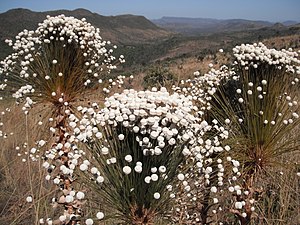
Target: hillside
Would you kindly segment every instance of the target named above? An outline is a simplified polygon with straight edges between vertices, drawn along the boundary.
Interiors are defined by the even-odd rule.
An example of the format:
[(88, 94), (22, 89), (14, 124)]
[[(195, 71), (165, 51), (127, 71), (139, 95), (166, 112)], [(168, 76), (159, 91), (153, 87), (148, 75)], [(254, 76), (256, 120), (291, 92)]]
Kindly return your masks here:
[[(24, 29), (32, 30), (36, 28), (37, 24), (45, 19), (46, 15), (54, 15), (63, 14), (80, 18), (84, 17), (95, 26), (100, 28), (104, 39), (109, 40), (118, 45), (117, 54), (123, 54), (126, 59), (126, 63), (122, 66), (127, 67), (126, 72), (132, 69), (139, 71), (157, 61), (165, 61), (189, 58), (202, 59), (206, 56), (215, 53), (221, 48), (230, 52), (233, 46), (243, 43), (251, 43), (277, 37), (280, 40), (287, 36), (293, 36), (295, 40), (285, 43), (281, 41), (280, 46), (287, 47), (297, 47), (299, 43), (300, 28), (299, 24), (289, 26), (279, 23), (274, 24), (262, 21), (232, 20), (226, 20), (182, 18), (178, 18), (164, 17), (164, 21), (171, 26), (172, 21), (174, 29), (171, 27), (159, 28), (157, 21), (149, 21), (145, 17), (132, 15), (108, 16), (102, 16), (84, 9), (78, 9), (71, 11), (63, 10), (44, 12), (34, 12), (24, 9), (14, 9), (0, 15), (0, 60), (7, 56), (10, 50), (4, 42), (6, 38), (13, 38), (16, 34)], [(179, 31), (189, 24), (187, 31)], [(188, 31), (194, 30), (198, 31), (188, 35)], [(177, 30), (177, 34), (173, 32)], [(156, 26), (153, 22), (157, 23)]]
[(14, 9), (0, 14), (0, 58), (3, 58), (8, 49), (4, 41), (6, 38), (12, 39), (17, 34), (24, 29), (32, 30), (36, 28), (38, 23), (39, 23), (45, 19), (47, 15), (55, 15), (64, 14), (68, 16), (73, 16), (80, 19), (84, 17), (89, 22), (96, 27), (100, 28), (102, 31), (102, 36), (105, 40), (109, 40), (119, 45), (135, 44), (140, 43), (147, 43), (157, 39), (163, 39), (169, 36), (171, 33), (157, 26), (142, 16), (131, 15), (109, 16), (103, 16), (84, 9), (78, 9), (71, 11), (67, 10), (63, 10), (40, 12), (34, 12), (27, 9)]

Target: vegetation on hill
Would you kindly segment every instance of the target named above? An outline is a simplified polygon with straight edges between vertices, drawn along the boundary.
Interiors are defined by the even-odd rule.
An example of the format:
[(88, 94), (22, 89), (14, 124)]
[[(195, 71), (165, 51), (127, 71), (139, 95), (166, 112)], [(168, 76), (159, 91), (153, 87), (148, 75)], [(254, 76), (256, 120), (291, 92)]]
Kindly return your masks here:
[[(248, 43), (261, 41), (268, 38), (275, 37), (282, 37), (300, 34), (300, 27), (296, 25), (288, 26), (278, 26), (278, 24), (273, 25), (269, 23), (239, 20), (229, 21), (225, 29), (214, 29), (213, 34), (203, 31), (191, 36), (185, 34), (175, 33), (160, 28), (144, 17), (131, 15), (111, 16), (102, 16), (84, 9), (77, 9), (73, 11), (63, 10), (44, 12), (35, 12), (25, 9), (14, 9), (0, 14), (0, 59), (3, 59), (6, 55), (10, 53), (8, 47), (4, 42), (7, 38), (12, 39), (19, 32), (24, 29), (34, 29), (38, 23), (47, 15), (51, 15), (64, 14), (68, 16), (73, 16), (80, 19), (84, 17), (94, 26), (100, 28), (104, 39), (111, 40), (114, 44), (118, 44), (120, 53), (126, 56), (127, 61), (125, 65), (127, 67), (135, 66), (135, 67), (148, 65), (157, 60), (192, 57), (196, 56), (202, 59), (208, 54), (212, 54), (220, 48), (226, 50), (230, 50), (237, 44), (244, 42)], [(245, 28), (244, 23), (250, 23), (259, 24), (259, 26), (254, 26), (250, 31)], [(230, 30), (231, 26), (229, 22), (234, 22), (235, 30)]]

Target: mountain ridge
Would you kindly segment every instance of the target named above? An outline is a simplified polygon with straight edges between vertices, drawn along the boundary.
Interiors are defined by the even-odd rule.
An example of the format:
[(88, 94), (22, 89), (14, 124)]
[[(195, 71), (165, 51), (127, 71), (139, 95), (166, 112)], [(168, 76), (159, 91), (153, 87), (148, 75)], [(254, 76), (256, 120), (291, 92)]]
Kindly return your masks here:
[[(73, 10), (59, 10), (40, 12), (35, 12), (28, 9), (19, 8), (15, 9), (12, 9), (0, 14), (0, 36), (1, 40), (6, 34), (7, 38), (13, 38), (11, 37), (24, 29), (32, 30), (36, 28), (41, 21), (45, 20), (47, 15), (53, 16), (61, 14), (65, 14), (67, 16), (73, 16), (79, 19), (85, 17), (88, 22), (101, 29), (103, 38), (108, 39), (116, 43), (139, 42), (147, 42), (148, 40), (169, 36), (170, 32), (158, 27), (143, 16), (129, 15), (130, 14), (114, 16), (104, 16), (81, 8)], [(154, 33), (156, 34), (151, 36), (146, 33)], [(132, 36), (129, 41), (128, 36)], [(124, 33), (124, 36), (121, 34)]]
[[(243, 30), (252, 30), (271, 27), (279, 23), (268, 22), (270, 21), (258, 20), (236, 19), (222, 19), (204, 18), (198, 17), (200, 18), (178, 17), (163, 17), (159, 19), (151, 20), (153, 23), (160, 27), (168, 30), (186, 35), (193, 35), (206, 34), (226, 32), (231, 32)], [(284, 26), (294, 25), (297, 24), (297, 21), (285, 21), (281, 23)]]
[[(281, 23), (268, 24), (261, 21), (259, 26), (254, 22), (237, 19), (229, 20), (225, 23), (216, 19), (202, 19), (203, 24), (209, 27), (203, 32), (199, 31), (195, 25), (181, 26), (182, 30), (173, 31), (169, 31), (164, 28), (160, 28), (151, 21), (142, 16), (138, 16), (127, 14), (116, 16), (103, 16), (81, 8), (73, 10), (61, 10), (41, 12), (34, 12), (30, 10), (18, 8), (0, 14), (0, 59), (2, 59), (11, 53), (11, 48), (3, 41), (6, 39), (13, 39), (21, 31), (25, 29), (30, 30), (35, 30), (40, 22), (44, 20), (47, 15), (55, 15), (64, 14), (67, 16), (73, 16), (79, 19), (84, 18), (91, 24), (100, 29), (102, 38), (113, 43), (118, 45), (118, 54), (123, 54), (126, 58), (126, 67), (134, 66), (147, 65), (152, 62), (159, 60), (169, 59), (179, 57), (196, 56), (198, 59), (220, 48), (232, 48), (234, 45), (246, 42), (248, 43), (262, 41), (266, 38), (279, 36), (296, 35), (300, 35), (300, 23), (289, 27)], [(298, 45), (298, 41), (292, 41), (294, 46)], [(188, 22), (194, 19), (189, 17)]]
[(173, 33), (157, 26), (143, 16), (130, 15), (130, 14), (115, 16), (103, 16), (85, 9), (81, 8), (73, 10), (59, 10), (40, 12), (35, 12), (28, 9), (18, 8), (16, 9), (12, 9), (0, 14), (0, 59), (7, 55), (11, 50), (5, 42), (5, 39), (13, 39), (17, 34), (25, 29), (30, 30), (35, 30), (42, 21), (45, 20), (47, 15), (54, 16), (62, 14), (75, 17), (79, 19), (86, 18), (87, 22), (100, 29), (101, 35), (103, 39), (118, 45), (129, 45), (150, 43), (158, 39), (166, 39)]

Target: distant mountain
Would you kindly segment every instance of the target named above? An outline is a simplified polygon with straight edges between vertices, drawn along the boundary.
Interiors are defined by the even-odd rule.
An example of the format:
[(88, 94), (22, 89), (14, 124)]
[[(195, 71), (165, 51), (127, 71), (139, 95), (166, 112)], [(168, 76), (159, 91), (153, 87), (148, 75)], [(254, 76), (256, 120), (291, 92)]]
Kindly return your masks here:
[[(226, 49), (230, 51), (235, 45), (243, 43), (249, 43), (261, 41), (271, 37), (279, 37), (300, 35), (300, 24), (296, 24), (291, 26), (286, 26), (286, 23), (271, 23), (263, 21), (235, 20), (225, 20), (190, 18), (163, 17), (162, 19), (151, 21), (142, 16), (129, 15), (111, 16), (102, 16), (84, 9), (77, 9), (72, 11), (64, 10), (41, 12), (35, 12), (25, 9), (14, 9), (0, 14), (0, 60), (9, 54), (12, 49), (3, 41), (8, 38), (13, 39), (22, 29), (35, 30), (39, 23), (43, 21), (47, 15), (55, 15), (64, 14), (67, 16), (73, 16), (79, 19), (85, 17), (88, 22), (101, 29), (101, 35), (104, 40), (109, 40), (118, 45), (118, 53), (123, 54), (126, 59), (126, 66), (131, 66), (139, 69), (141, 65), (148, 65), (155, 61), (160, 60), (176, 58), (191, 57), (203, 58), (208, 54), (212, 54), (221, 48)], [(299, 45), (299, 41), (293, 41), (289, 46), (294, 47)]]
[(163, 17), (160, 19), (153, 20), (151, 21), (162, 28), (167, 29), (171, 31), (180, 33), (188, 35), (195, 35), (211, 33), (216, 33), (232, 31), (250, 30), (257, 29), (265, 27), (273, 26), (273, 23), (266, 21), (255, 21), (239, 19), (233, 19), (223, 20), (204, 18), (195, 18), (173, 17)]
[(286, 21), (283, 21), (282, 24), (286, 26), (289, 26), (299, 24), (300, 21), (297, 21), (290, 20)]
[(142, 16), (131, 15), (109, 16), (103, 16), (84, 9), (78, 9), (71, 11), (67, 10), (63, 10), (40, 12), (34, 12), (27, 9), (18, 8), (20, 9), (13, 9), (0, 14), (0, 58), (2, 58), (4, 54), (8, 49), (4, 41), (6, 38), (12, 39), (21, 31), (25, 29), (32, 30), (37, 28), (38, 24), (43, 21), (47, 15), (55, 16), (54, 15), (64, 14), (67, 16), (73, 16), (79, 19), (84, 18), (94, 26), (100, 28), (103, 39), (112, 41), (113, 43), (120, 44), (130, 44), (147, 43), (157, 39), (167, 38), (171, 33), (157, 26)]

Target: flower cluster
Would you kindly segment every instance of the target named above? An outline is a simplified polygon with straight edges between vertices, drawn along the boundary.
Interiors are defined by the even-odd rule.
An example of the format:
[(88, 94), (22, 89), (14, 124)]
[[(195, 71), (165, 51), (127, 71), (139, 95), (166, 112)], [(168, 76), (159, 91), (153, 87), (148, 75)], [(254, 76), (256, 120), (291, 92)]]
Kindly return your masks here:
[[(210, 125), (199, 117), (198, 108), (193, 105), (191, 96), (175, 93), (171, 95), (163, 88), (158, 91), (154, 88), (150, 91), (125, 90), (122, 94), (116, 94), (106, 99), (105, 107), (99, 110), (96, 103), (91, 108), (83, 107), (77, 109), (83, 113), (81, 120), (71, 113), (70, 117), (70, 126), (74, 128), (74, 134), (77, 140), (87, 144), (96, 160), (84, 161), (79, 167), (88, 178), (93, 180), (99, 185), (98, 192), (105, 197), (106, 188), (110, 188), (113, 196), (118, 196), (122, 201), (122, 208), (115, 208), (124, 218), (130, 221), (137, 216), (132, 211), (133, 206), (144, 212), (143, 216), (147, 218), (152, 217), (145, 212), (152, 212), (153, 208), (160, 207), (160, 214), (171, 213), (170, 208), (166, 208), (166, 201), (175, 201), (179, 206), (176, 210), (182, 210), (181, 206), (191, 201), (195, 204), (203, 199), (201, 191), (210, 186), (211, 192), (217, 195), (226, 187), (227, 182), (224, 177), (224, 167), (220, 156), (231, 149), (228, 145), (222, 144), (228, 137), (228, 131), (217, 125), (217, 120)], [(234, 173), (239, 176), (237, 161), (232, 160)], [(211, 180), (214, 175), (219, 170), (216, 186)], [(129, 205), (124, 199), (133, 198)], [(186, 214), (195, 213), (184, 208)], [(151, 202), (152, 208), (144, 209)], [(199, 214), (195, 221), (200, 221)], [(111, 198), (103, 202), (111, 202)], [(124, 207), (128, 210), (124, 214)], [(211, 166), (216, 163), (218, 167)]]
[[(192, 157), (189, 158), (186, 166), (179, 170), (181, 171), (178, 176), (179, 182), (176, 189), (181, 191), (174, 191), (170, 190), (170, 197), (175, 199), (174, 209), (174, 213), (171, 219), (175, 222), (181, 221), (187, 223), (199, 223), (204, 224), (208, 222), (208, 217), (224, 210), (227, 210), (231, 205), (235, 204), (235, 199), (228, 197), (224, 202), (224, 196), (228, 194), (228, 190), (234, 183), (236, 188), (242, 189), (239, 185), (238, 180), (241, 174), (239, 170), (240, 163), (231, 157), (232, 153), (231, 148), (226, 142), (229, 137), (229, 131), (219, 124), (217, 120), (213, 120), (211, 124), (208, 124), (205, 120), (200, 123), (202, 128), (201, 133), (196, 140), (196, 144), (191, 148)], [(221, 221), (225, 218), (219, 218), (214, 221)]]
[[(109, 196), (113, 196), (122, 199), (121, 203), (109, 205), (122, 215), (125, 221), (130, 221), (134, 218), (139, 217), (146, 219), (153, 220), (153, 213), (165, 214), (163, 206), (169, 195), (165, 192), (167, 185), (172, 186), (177, 175), (177, 167), (187, 158), (191, 156), (190, 148), (194, 143), (196, 133), (200, 131), (201, 126), (196, 122), (200, 120), (192, 114), (195, 109), (190, 99), (177, 93), (170, 95), (165, 88), (158, 90), (154, 87), (151, 91), (124, 90), (121, 94), (115, 94), (106, 99), (105, 106), (100, 111), (95, 103), (91, 108), (81, 107), (77, 109), (82, 112), (82, 119), (77, 119), (75, 115), (70, 114), (70, 126), (74, 128), (74, 134), (77, 140), (84, 142), (89, 146), (90, 150), (96, 158), (92, 164), (83, 161), (79, 169), (91, 175), (86, 175), (100, 185), (97, 191), (105, 198), (104, 203), (114, 201)], [(137, 208), (144, 215), (137, 215), (133, 208)], [(103, 194), (108, 191), (107, 187), (112, 193), (108, 196)], [(128, 202), (123, 199), (133, 199)], [(123, 205), (120, 209), (118, 204)]]
[(238, 160), (246, 162), (241, 173), (243, 180), (239, 188), (232, 186), (228, 190), (233, 193), (236, 200), (231, 211), (238, 217), (240, 221), (250, 221), (254, 210), (254, 204), (257, 199), (254, 200), (257, 191), (253, 180), (261, 176), (260, 172), (277, 163), (278, 156), (294, 150), (296, 146), (300, 146), (298, 135), (292, 135), (291, 131), (297, 127), (300, 123), (299, 117), (300, 109), (298, 103), (298, 88), (296, 84), (299, 82), (300, 69), (299, 64), (298, 53), (292, 51), (292, 49), (286, 50), (281, 50), (269, 49), (261, 43), (257, 44), (244, 44), (237, 46), (233, 49), (235, 60), (231, 69), (236, 74), (224, 81), (212, 98), (211, 105), (211, 116), (215, 119), (230, 132), (230, 139), (234, 142), (235, 139), (240, 140), (232, 146)]
[[(49, 16), (41, 23), (35, 31), (24, 30), (17, 35), (14, 43), (12, 40), (5, 40), (12, 48), (14, 52), (1, 62), (0, 74), (3, 78), (0, 85), (1, 89), (11, 92), (17, 100), (26, 96), (32, 98), (33, 102), (46, 100), (56, 104), (63, 101), (66, 102), (72, 102), (88, 87), (104, 82), (105, 78), (102, 73), (107, 73), (116, 68), (116, 64), (125, 62), (123, 54), (117, 59), (113, 54), (117, 46), (113, 45), (108, 41), (102, 40), (99, 29), (94, 27), (83, 19), (79, 20), (73, 17), (67, 17), (63, 15), (53, 17)], [(123, 82), (123, 78), (116, 81), (111, 81), (118, 84)], [(108, 94), (110, 88), (106, 87), (103, 91)], [(16, 92), (14, 89), (15, 85), (20, 87)]]
[(295, 72), (300, 75), (300, 67), (295, 65), (299, 65), (300, 61), (297, 57), (298, 57), (298, 53), (291, 49), (285, 50), (287, 49), (278, 50), (274, 49), (270, 49), (261, 42), (257, 44), (256, 43), (252, 44), (243, 44), (234, 48), (233, 49), (233, 53), (236, 59), (236, 64), (239, 64), (247, 69), (251, 66), (255, 68), (264, 63), (277, 66), (280, 69), (284, 67), (289, 71)]
[(223, 80), (227, 80), (229, 77), (237, 79), (236, 73), (228, 68), (228, 67), (224, 65), (218, 70), (211, 68), (209, 72), (203, 75), (201, 75), (199, 71), (194, 72), (194, 79), (182, 80), (179, 87), (173, 87), (173, 90), (180, 93), (191, 96), (194, 101), (201, 111), (198, 112), (202, 115), (204, 111), (210, 109), (210, 102), (212, 97)]
[[(105, 108), (97, 112), (90, 109), (79, 107), (78, 110), (94, 116), (93, 125), (99, 124), (103, 126), (109, 124), (116, 126), (120, 124), (126, 128), (130, 129), (135, 133), (141, 134), (157, 140), (158, 146), (151, 146), (151, 148), (159, 147), (162, 148), (167, 144), (175, 145), (177, 141), (188, 141), (194, 134), (186, 132), (183, 134), (179, 134), (179, 129), (182, 127), (191, 129), (196, 127), (188, 127), (192, 124), (195, 126), (196, 118), (191, 112), (196, 109), (193, 105), (189, 98), (182, 95), (176, 94), (170, 95), (164, 87), (158, 92), (154, 87), (152, 91), (142, 91), (138, 92), (134, 90), (125, 90), (122, 94), (117, 93), (107, 99), (105, 103)], [(91, 137), (94, 132), (91, 130), (86, 129), (84, 133), (80, 133), (77, 137), (80, 141), (86, 141)], [(88, 126), (91, 122), (84, 117), (84, 119), (80, 121), (80, 124), (88, 128), (93, 129), (93, 126)], [(144, 139), (146, 140), (140, 140), (143, 146), (148, 144), (150, 140)], [(79, 132), (78, 127), (75, 132)]]
[[(282, 130), (285, 125), (293, 124), (299, 117), (298, 95), (297, 86), (295, 84), (299, 82), (300, 66), (300, 60), (297, 58), (299, 54), (291, 49), (287, 50), (283, 49), (281, 50), (269, 49), (261, 43), (257, 44), (236, 46), (233, 50), (236, 61), (234, 64), (241, 67), (233, 68), (240, 77), (233, 87), (234, 91), (231, 100), (235, 105), (236, 111), (240, 111), (237, 116), (238, 123), (243, 124), (247, 124), (249, 119), (252, 120), (256, 117), (259, 126), (268, 131), (269, 135), (275, 135), (277, 131)], [(229, 118), (234, 122), (235, 118)], [(264, 134), (260, 136), (263, 138)]]

